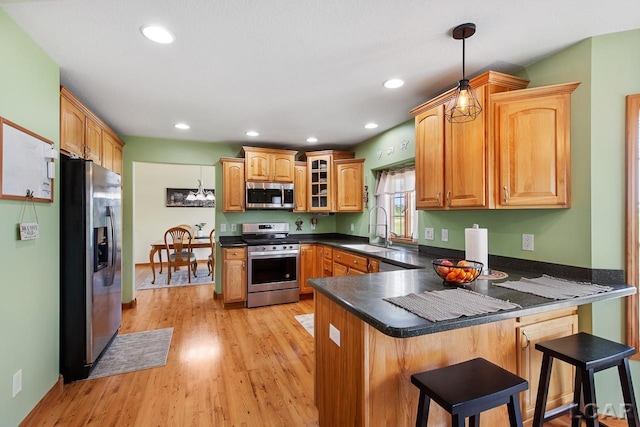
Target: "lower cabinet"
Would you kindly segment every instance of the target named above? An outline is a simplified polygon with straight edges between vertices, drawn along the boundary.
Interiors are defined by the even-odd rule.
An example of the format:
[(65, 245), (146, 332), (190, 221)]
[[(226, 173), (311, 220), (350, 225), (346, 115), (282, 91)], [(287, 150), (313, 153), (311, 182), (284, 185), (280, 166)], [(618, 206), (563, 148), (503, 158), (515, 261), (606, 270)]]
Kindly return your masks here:
[(300, 262), (299, 277), (300, 294), (308, 294), (313, 293), (313, 288), (307, 285), (307, 280), (313, 278), (321, 277), (317, 272), (317, 245), (313, 244), (300, 244), (299, 249)]
[[(529, 388), (520, 394), (521, 409), (523, 420), (529, 420), (533, 418), (536, 400), (539, 387), (539, 378), (542, 359), (542, 353), (536, 350), (534, 344), (578, 333), (578, 318), (576, 308), (543, 313), (543, 314), (518, 318), (516, 324), (516, 344), (517, 374), (529, 382)], [(555, 408), (571, 402), (573, 399), (574, 371), (573, 367), (559, 360), (554, 360), (547, 404), (547, 409)]]
[(376, 260), (352, 253), (335, 249), (333, 251), (333, 276), (354, 275), (378, 272), (379, 270), (379, 262)]
[(222, 248), (222, 255), (223, 261), (222, 282), (223, 304), (243, 302), (247, 300), (247, 248)]

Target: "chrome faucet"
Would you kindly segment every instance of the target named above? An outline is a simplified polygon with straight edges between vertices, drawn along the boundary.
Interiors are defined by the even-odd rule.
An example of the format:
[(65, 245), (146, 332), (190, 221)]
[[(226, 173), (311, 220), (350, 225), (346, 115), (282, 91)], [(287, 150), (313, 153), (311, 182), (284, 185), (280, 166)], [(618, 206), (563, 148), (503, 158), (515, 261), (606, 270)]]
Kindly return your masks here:
[[(386, 210), (383, 206), (375, 205), (369, 211), (369, 234), (374, 226), (374, 235), (378, 236), (377, 235), (377, 227), (382, 226), (384, 227), (384, 247), (386, 248), (390, 246), (391, 242), (389, 238), (388, 225), (388, 215)], [(381, 209), (384, 214), (384, 224), (379, 224), (376, 219), (376, 224), (371, 224), (371, 212), (377, 209)]]

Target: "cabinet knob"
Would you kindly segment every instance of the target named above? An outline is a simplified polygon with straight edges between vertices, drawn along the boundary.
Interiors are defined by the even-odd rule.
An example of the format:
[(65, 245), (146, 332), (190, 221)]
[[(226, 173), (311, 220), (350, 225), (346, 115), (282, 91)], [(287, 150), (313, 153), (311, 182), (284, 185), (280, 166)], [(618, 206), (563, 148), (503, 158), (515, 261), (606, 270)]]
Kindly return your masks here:
[(354, 260), (354, 264), (358, 264), (357, 260)]
[(234, 256), (238, 255), (237, 251), (233, 253)]
[(508, 186), (507, 188), (506, 184), (503, 188), (504, 192), (504, 204), (508, 204), (509, 198)]

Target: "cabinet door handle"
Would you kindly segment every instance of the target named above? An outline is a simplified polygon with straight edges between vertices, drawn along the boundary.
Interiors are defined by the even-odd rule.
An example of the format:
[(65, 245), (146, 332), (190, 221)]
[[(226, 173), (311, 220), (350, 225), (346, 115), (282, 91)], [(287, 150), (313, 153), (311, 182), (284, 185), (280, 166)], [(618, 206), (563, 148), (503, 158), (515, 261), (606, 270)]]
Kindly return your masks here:
[(242, 268), (245, 268), (246, 265), (244, 261), (242, 263)]
[(440, 198), (441, 196), (441, 192), (439, 192), (441, 191), (437, 192), (436, 197), (436, 201), (438, 206), (442, 205), (441, 204)]
[(508, 204), (509, 198), (508, 186), (507, 188), (506, 184), (503, 188), (504, 192), (504, 204)]
[(451, 207), (451, 191), (450, 189), (447, 193), (446, 198), (446, 203), (448, 207)]
[(525, 351), (530, 345), (530, 340), (527, 335), (525, 330), (523, 328), (521, 331), (524, 336), (526, 340), (526, 344), (523, 348), (522, 346), (522, 351)]

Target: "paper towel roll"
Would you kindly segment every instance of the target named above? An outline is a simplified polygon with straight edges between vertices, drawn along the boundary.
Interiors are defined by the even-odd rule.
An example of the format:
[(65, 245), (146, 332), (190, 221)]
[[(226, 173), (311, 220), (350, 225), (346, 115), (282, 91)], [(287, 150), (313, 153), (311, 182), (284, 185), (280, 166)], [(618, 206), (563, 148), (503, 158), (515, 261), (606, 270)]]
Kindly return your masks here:
[(480, 262), (484, 265), (482, 273), (485, 274), (489, 272), (488, 257), (488, 233), (487, 229), (479, 228), (478, 224), (474, 224), (473, 228), (465, 228), (465, 259)]

